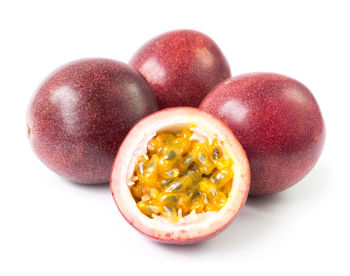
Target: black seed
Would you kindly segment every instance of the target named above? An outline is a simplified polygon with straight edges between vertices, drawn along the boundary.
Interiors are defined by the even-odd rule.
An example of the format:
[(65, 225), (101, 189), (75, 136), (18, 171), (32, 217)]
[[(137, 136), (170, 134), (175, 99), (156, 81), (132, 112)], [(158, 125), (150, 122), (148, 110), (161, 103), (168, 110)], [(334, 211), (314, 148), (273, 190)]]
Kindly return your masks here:
[(192, 163), (193, 161), (193, 157), (191, 156), (187, 156), (189, 157), (186, 157), (184, 161), (184, 165), (188, 165)]
[(194, 201), (200, 198), (200, 194), (201, 193), (197, 192), (193, 194), (192, 199)]
[(173, 181), (169, 179), (167, 180), (162, 180), (161, 183), (162, 186), (167, 186)]
[(166, 175), (170, 177), (174, 176), (175, 172), (175, 171), (176, 170), (172, 169), (164, 173), (166, 174)]
[(139, 171), (142, 176), (144, 172), (144, 167), (145, 167), (143, 162), (140, 162), (138, 166)]
[(170, 150), (166, 155), (166, 157), (164, 157), (168, 160), (172, 160), (175, 159), (177, 155), (175, 151), (174, 150)]
[(207, 158), (204, 154), (200, 153), (199, 152), (198, 159), (199, 161), (203, 163), (204, 162), (205, 162)]
[(220, 157), (220, 154), (217, 148), (215, 147), (213, 151), (213, 159), (216, 160)]
[(176, 203), (177, 199), (178, 199), (176, 195), (171, 195), (167, 198), (167, 202), (172, 203)]
[(192, 166), (188, 169), (195, 172), (198, 174), (199, 172), (197, 168), (198, 167)]
[(216, 183), (214, 184), (218, 184), (222, 178), (223, 177), (221, 173), (217, 173), (219, 174), (216, 174), (216, 176), (213, 176), (210, 178), (211, 182)]
[(164, 206), (163, 208), (165, 212), (170, 213), (174, 210), (174, 207), (170, 205), (166, 205), (168, 206)]
[(153, 163), (149, 164), (149, 165), (147, 169), (147, 176), (151, 175), (153, 172), (155, 168), (155, 164)]
[(182, 186), (182, 183), (180, 182), (176, 182), (172, 184), (173, 190), (176, 191), (180, 190)]
[(173, 181), (169, 187), (167, 188), (166, 192), (177, 191), (179, 191), (182, 187), (182, 183), (179, 181)]
[(150, 144), (147, 146), (148, 150), (152, 151), (156, 149), (151, 145)]

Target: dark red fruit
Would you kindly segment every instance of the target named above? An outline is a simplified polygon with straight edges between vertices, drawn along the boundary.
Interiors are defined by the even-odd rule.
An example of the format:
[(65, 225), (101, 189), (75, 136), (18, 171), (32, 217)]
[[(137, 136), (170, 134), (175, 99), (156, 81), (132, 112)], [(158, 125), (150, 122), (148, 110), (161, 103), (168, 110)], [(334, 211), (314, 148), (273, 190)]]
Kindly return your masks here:
[(82, 183), (104, 183), (109, 181), (110, 174), (114, 159), (120, 144), (131, 127), (142, 118), (157, 110), (157, 104), (150, 88), (146, 81), (137, 71), (127, 65), (120, 62), (106, 59), (87, 59), (70, 63), (60, 68), (47, 78), (38, 90), (29, 106), (27, 117), (28, 136), (34, 150), (43, 163), (58, 174), (71, 181)]
[(225, 79), (231, 76), (229, 66), (223, 54), (214, 41), (207, 36), (199, 32), (190, 30), (179, 30), (163, 34), (153, 39), (140, 48), (130, 61), (130, 65), (137, 69), (149, 82), (161, 108), (180, 106), (187, 106), (198, 107), (201, 101), (209, 92), (212, 88)]
[(253, 73), (232, 78), (218, 85), (201, 103), (200, 108), (213, 114), (228, 125), (246, 150), (251, 167), (251, 182), (250, 195), (262, 195), (276, 193), (286, 189), (299, 181), (312, 169), (319, 157), (323, 147), (325, 136), (324, 122), (317, 102), (307, 87), (295, 80), (285, 76), (269, 73)]

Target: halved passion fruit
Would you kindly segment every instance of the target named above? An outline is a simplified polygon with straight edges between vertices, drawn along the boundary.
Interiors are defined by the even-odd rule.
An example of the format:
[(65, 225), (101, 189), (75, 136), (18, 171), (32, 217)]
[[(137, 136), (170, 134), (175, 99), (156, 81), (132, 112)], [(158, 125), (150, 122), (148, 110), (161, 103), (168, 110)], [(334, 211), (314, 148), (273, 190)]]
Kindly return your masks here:
[(134, 126), (121, 145), (114, 164), (111, 177), (111, 188), (115, 202), (125, 219), (139, 231), (152, 238), (162, 242), (180, 244), (185, 244), (199, 242), (213, 236), (221, 231), (231, 222), (245, 202), (248, 193), (250, 181), (250, 172), (248, 160), (242, 147), (229, 128), (213, 116), (196, 108), (180, 107), (166, 109), (155, 113), (147, 117)]

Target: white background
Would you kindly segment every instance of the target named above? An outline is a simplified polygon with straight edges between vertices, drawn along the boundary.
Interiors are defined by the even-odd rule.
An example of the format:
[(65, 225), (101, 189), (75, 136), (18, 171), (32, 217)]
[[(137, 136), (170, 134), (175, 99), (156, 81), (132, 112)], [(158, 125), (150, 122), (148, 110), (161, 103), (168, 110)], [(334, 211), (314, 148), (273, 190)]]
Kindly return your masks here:
[[(1, 163), (0, 210), (0, 275), (225, 275), (350, 275), (349, 263), (350, 255), (349, 201), (350, 189), (349, 171), (350, 115), (350, 9), (346, 5), (348, 1), (165, 1), (39, 1), (5, 1), (0, 3), (0, 159)], [(294, 187), (277, 195), (249, 200), (233, 224), (218, 237), (198, 245), (190, 246), (166, 246), (151, 241), (134, 230), (120, 215), (113, 201), (108, 186), (88, 186), (73, 184), (65, 181), (42, 165), (32, 152), (26, 137), (25, 118), (29, 99), (42, 80), (55, 68), (70, 61), (84, 57), (107, 57), (126, 62), (143, 43), (162, 32), (179, 28), (188, 28), (202, 31), (214, 39), (221, 48), (230, 63), (233, 75), (257, 71), (266, 71), (286, 74), (304, 83), (314, 94), (322, 110), (327, 129), (326, 143), (321, 158), (310, 174)]]

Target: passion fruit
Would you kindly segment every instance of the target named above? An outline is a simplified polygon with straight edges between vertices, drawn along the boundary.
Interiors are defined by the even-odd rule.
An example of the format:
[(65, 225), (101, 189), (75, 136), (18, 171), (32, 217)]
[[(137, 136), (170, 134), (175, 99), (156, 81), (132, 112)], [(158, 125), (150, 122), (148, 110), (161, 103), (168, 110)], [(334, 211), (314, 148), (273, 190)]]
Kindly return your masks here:
[(163, 110), (146, 117), (133, 127), (123, 142), (116, 157), (111, 176), (111, 190), (115, 201), (121, 213), (128, 222), (140, 232), (160, 242), (178, 244), (196, 243), (212, 237), (229, 225), (245, 202), (248, 193), (250, 180), (250, 172), (248, 160), (242, 147), (229, 128), (213, 116), (196, 108), (184, 107), (176, 107)]
[(184, 106), (198, 107), (203, 98), (208, 94), (211, 89), (225, 79), (231, 76), (229, 64), (221, 51), (214, 41), (204, 34), (196, 31), (188, 30), (176, 30), (159, 35), (148, 42), (139, 49), (128, 63), (135, 68), (146, 78), (155, 94), (161, 109), (169, 107)]
[(251, 182), (250, 195), (254, 196), (272, 194), (282, 191), (293, 185), (303, 178), (314, 166), (320, 155), (324, 144), (325, 134), (325, 128), (320, 109), (314, 97), (308, 88), (296, 80), (282, 75), (270, 73), (253, 73), (231, 78), (218, 85), (201, 103), (200, 108), (214, 115), (228, 125), (241, 143), (247, 153), (251, 168)]
[(158, 109), (157, 104), (150, 87), (144, 78), (132, 67), (117, 61), (106, 59), (86, 59), (70, 63), (58, 69), (45, 80), (35, 94), (29, 106), (27, 117), (28, 137), (33, 148), (40, 160), (56, 173), (73, 182), (86, 183), (108, 183), (114, 159), (120, 144), (131, 127), (141, 119)]

